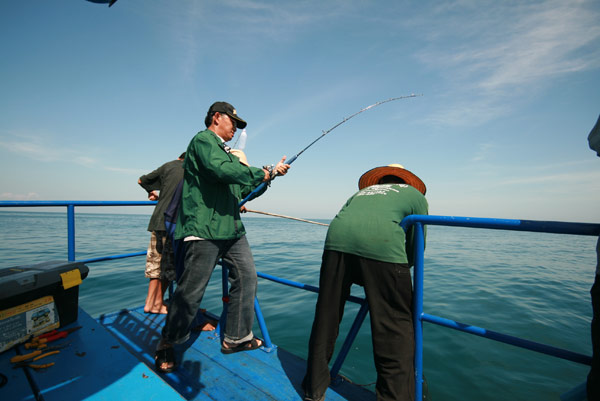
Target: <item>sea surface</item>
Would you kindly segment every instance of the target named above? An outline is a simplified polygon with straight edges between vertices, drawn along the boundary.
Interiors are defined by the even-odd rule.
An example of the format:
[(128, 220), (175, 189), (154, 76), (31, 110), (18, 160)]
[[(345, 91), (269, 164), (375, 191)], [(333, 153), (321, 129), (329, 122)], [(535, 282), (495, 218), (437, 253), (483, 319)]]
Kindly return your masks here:
[[(589, 291), (594, 278), (596, 237), (429, 226), (425, 256), (425, 273), (424, 312), (464, 323), (589, 355), (591, 351), (590, 332), (591, 309)], [(435, 401), (470, 400), (558, 400), (560, 395), (583, 383), (588, 371), (586, 366), (540, 354), (442, 327), (426, 322), (424, 326), (424, 364), (430, 399)], [(244, 221), (258, 271), (318, 287), (319, 266), (327, 227), (274, 217), (253, 217), (246, 214)], [(0, 214), (0, 268), (67, 258), (67, 213), (2, 210)], [(90, 272), (80, 288), (80, 305), (93, 316), (143, 304), (149, 282), (144, 276), (145, 257), (138, 257), (88, 264)], [(317, 294), (277, 284), (260, 279), (258, 297), (273, 343), (305, 359)], [(149, 215), (84, 213), (79, 209), (76, 215), (76, 259), (145, 251), (150, 237), (147, 228)], [(346, 377), (373, 390), (376, 377), (373, 364), (369, 323), (367, 318), (340, 372)], [(220, 313), (220, 268), (217, 267), (201, 306), (216, 314)], [(349, 303), (346, 307), (338, 349), (358, 310), (358, 305)], [(361, 287), (353, 286), (353, 295), (364, 296)]]

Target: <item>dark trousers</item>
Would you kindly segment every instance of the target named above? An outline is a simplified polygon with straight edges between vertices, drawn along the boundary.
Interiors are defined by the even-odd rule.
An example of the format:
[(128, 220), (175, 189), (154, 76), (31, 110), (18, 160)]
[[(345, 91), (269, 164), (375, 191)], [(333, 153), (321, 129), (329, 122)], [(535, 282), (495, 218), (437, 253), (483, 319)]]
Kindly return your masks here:
[(587, 397), (589, 401), (596, 401), (600, 400), (600, 276), (596, 274), (595, 281), (590, 292), (591, 293), (593, 312), (593, 317), (591, 325), (593, 355), (591, 369), (587, 378)]
[(174, 238), (174, 233), (176, 228), (176, 224), (169, 221), (165, 221), (165, 224), (167, 232), (167, 236), (171, 241), (174, 259), (173, 263), (175, 267), (175, 281), (178, 281), (183, 273), (184, 268), (185, 248), (185, 244), (183, 240)]
[(233, 342), (245, 341), (246, 337), (251, 337), (254, 318), (254, 303), (257, 287), (257, 276), (253, 259), (247, 239), (244, 236), (238, 239), (228, 240), (197, 240), (185, 242), (185, 267), (179, 280), (171, 302), (162, 332), (162, 338), (167, 342), (173, 344), (179, 344), (187, 341), (207, 285), (218, 260), (221, 259), (229, 265), (229, 274), (228, 278), (231, 285), (229, 296), (230, 300), (227, 311), (227, 323), (225, 329), (225, 341)]
[(306, 375), (303, 381), (303, 387), (306, 397), (317, 400), (324, 394), (330, 382), (328, 365), (334, 352), (334, 347), (343, 315), (345, 303), (353, 283), (364, 286), (370, 313), (374, 358), (377, 374), (376, 392), (378, 400), (414, 400), (414, 340), (412, 310), (412, 286), (409, 265), (382, 262), (345, 253), (325, 250), (323, 256), (320, 277), (320, 287), (310, 339)]

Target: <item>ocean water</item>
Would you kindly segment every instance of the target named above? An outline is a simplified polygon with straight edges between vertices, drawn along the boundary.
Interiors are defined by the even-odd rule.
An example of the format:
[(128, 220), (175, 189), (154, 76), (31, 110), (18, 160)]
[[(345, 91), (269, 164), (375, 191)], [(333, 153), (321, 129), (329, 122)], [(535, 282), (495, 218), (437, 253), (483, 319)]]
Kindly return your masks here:
[[(589, 355), (591, 351), (589, 325), (592, 313), (589, 292), (594, 276), (596, 238), (579, 236), (429, 226), (425, 256), (425, 283), (424, 312), (442, 317)], [(588, 370), (586, 366), (502, 344), (424, 322), (424, 370), (431, 400), (558, 400), (561, 394), (584, 382)], [(322, 248), (327, 227), (278, 218), (243, 217), (258, 271), (317, 286)], [(67, 213), (28, 212), (0, 210), (0, 268), (67, 258)], [(88, 264), (91, 272), (80, 287), (80, 305), (93, 316), (131, 306), (141, 305), (145, 298), (148, 282), (144, 275), (145, 257), (139, 257)], [(317, 294), (276, 284), (266, 280), (259, 280), (258, 297), (273, 343), (305, 359)], [(150, 215), (96, 214), (76, 213), (76, 258), (81, 259), (146, 250), (149, 239), (147, 225)], [(367, 318), (340, 372), (346, 377), (373, 390), (376, 377), (373, 364), (369, 323)], [(220, 269), (217, 268), (201, 305), (216, 314), (220, 313)], [(358, 305), (348, 303), (340, 330), (342, 337), (338, 342), (338, 349), (358, 310)], [(353, 286), (353, 295), (363, 296), (361, 287)]]

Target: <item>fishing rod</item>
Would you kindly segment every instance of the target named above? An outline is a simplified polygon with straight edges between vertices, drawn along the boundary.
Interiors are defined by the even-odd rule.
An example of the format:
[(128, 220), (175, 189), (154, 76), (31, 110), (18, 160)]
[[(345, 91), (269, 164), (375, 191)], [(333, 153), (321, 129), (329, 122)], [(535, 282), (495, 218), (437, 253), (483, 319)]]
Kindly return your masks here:
[[(307, 146), (287, 161), (286, 164), (291, 164), (305, 151), (326, 135), (338, 127), (359, 114), (382, 104), (398, 100), (421, 96), (423, 94), (417, 95), (413, 94), (409, 95), (392, 98), (378, 102), (364, 108), (344, 119), (324, 132)], [(266, 185), (276, 177), (276, 171), (273, 167), (272, 171), (273, 177), (268, 181), (262, 183), (239, 203), (240, 207), (250, 200), (254, 199), (260, 191), (262, 191)]]

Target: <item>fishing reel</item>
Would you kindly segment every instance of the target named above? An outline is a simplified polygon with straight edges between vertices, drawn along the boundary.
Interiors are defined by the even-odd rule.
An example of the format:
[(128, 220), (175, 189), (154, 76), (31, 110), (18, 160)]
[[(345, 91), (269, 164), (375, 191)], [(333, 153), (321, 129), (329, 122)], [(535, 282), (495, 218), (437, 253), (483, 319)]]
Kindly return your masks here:
[(274, 164), (270, 164), (272, 165), (264, 165), (262, 168), (268, 171), (269, 175), (269, 181), (268, 179), (267, 184), (269, 187), (271, 182), (278, 174)]

